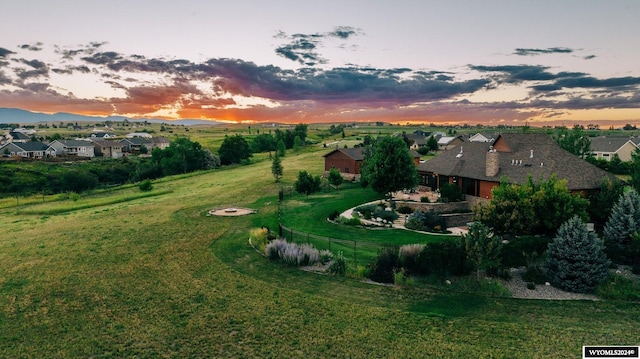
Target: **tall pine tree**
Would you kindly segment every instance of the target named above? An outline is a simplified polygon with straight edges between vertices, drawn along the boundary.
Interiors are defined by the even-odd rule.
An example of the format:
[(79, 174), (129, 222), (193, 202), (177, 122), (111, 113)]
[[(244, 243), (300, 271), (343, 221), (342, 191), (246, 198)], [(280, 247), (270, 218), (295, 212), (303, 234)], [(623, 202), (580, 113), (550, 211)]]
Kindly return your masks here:
[(632, 242), (632, 236), (640, 231), (640, 195), (635, 190), (631, 189), (621, 195), (619, 201), (614, 205), (609, 219), (604, 228), (604, 235), (608, 253), (615, 261), (623, 263), (629, 263), (635, 258), (631, 258), (636, 254), (628, 251), (630, 243)]

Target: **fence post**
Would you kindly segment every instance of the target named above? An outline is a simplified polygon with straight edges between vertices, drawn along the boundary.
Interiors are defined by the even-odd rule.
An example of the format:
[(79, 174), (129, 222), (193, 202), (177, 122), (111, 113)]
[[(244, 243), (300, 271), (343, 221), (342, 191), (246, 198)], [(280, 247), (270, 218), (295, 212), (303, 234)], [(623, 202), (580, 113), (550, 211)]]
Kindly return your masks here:
[(293, 242), (293, 230), (291, 227), (290, 232), (290, 242)]

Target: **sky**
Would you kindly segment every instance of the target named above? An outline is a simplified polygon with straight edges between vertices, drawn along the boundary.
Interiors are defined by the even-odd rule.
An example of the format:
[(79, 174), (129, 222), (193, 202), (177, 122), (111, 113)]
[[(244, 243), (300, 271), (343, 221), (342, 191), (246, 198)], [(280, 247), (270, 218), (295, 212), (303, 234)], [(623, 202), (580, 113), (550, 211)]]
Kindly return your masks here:
[(552, 0), (520, 1), (506, 0), (430, 1), (330, 0), (316, 1), (116, 0), (8, 0), (2, 3), (3, 19), (0, 23), (0, 106), (47, 113), (65, 112), (99, 116), (118, 115), (133, 118), (196, 119), (249, 123), (274, 122), (298, 123), (380, 121), (395, 123), (515, 125), (554, 125), (595, 124), (606, 127), (640, 123), (640, 0)]

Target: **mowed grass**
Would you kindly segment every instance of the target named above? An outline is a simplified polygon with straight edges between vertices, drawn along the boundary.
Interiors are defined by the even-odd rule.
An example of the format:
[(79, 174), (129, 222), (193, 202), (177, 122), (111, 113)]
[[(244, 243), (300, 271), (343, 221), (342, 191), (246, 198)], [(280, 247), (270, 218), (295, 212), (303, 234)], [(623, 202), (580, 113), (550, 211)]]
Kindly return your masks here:
[[(267, 261), (247, 243), (250, 228), (276, 224), (278, 184), (273, 181), (268, 160), (251, 165), (164, 180), (157, 190), (170, 185), (171, 193), (49, 215), (16, 214), (15, 208), (0, 208), (0, 357), (120, 358), (125, 357), (256, 357), (263, 358), (334, 357), (549, 358), (579, 357), (582, 344), (638, 345), (639, 304), (604, 301), (531, 301), (442, 292), (431, 289), (406, 289), (368, 284), (349, 279), (312, 274)], [(319, 175), (322, 170), (322, 150), (284, 157), (285, 185), (291, 185), (300, 168)], [(236, 218), (208, 217), (208, 209), (239, 205), (258, 209), (258, 214)]]

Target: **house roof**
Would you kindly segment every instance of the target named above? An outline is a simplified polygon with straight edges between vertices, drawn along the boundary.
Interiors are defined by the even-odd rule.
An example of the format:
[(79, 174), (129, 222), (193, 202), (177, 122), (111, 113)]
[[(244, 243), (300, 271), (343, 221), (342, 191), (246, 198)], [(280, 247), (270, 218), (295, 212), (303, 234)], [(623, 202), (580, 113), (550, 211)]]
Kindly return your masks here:
[(501, 134), (492, 144), (499, 146), (499, 173), (495, 176), (486, 176), (486, 155), (492, 143), (474, 142), (463, 143), (419, 165), (418, 171), (436, 173), (440, 175), (464, 177), (493, 182), (499, 182), (502, 177), (506, 177), (509, 182), (519, 184), (526, 183), (530, 175), (534, 180), (549, 179), (553, 173), (560, 179), (566, 179), (568, 188), (572, 190), (582, 190), (600, 188), (603, 179), (607, 178), (616, 179), (616, 177), (596, 167), (559, 147), (548, 134)]
[[(322, 156), (327, 157), (336, 152), (340, 152), (346, 155), (352, 159), (358, 161), (364, 160), (364, 147), (358, 147), (354, 148), (339, 148), (332, 151)], [(420, 158), (421, 156), (417, 151), (413, 150), (409, 150), (410, 155), (414, 158)]]
[(635, 138), (625, 137), (595, 137), (590, 139), (590, 148), (592, 152), (608, 152), (613, 153), (617, 151), (622, 147), (628, 142), (631, 142), (636, 147), (636, 143), (634, 142)]
[(414, 141), (415, 144), (419, 146), (421, 146), (426, 145), (427, 139), (425, 136), (413, 133), (409, 133), (407, 134), (403, 134), (405, 135), (407, 139)]
[(94, 141), (92, 142), (95, 146), (103, 148), (112, 147), (122, 147), (122, 144), (112, 141)]
[(460, 137), (454, 136), (443, 136), (438, 139), (438, 144), (441, 145), (445, 145), (449, 144), (456, 139)]
[(16, 131), (12, 131), (8, 134), (14, 139), (12, 140), (28, 140), (31, 138), (25, 134), (21, 132)]
[(47, 150), (50, 146), (41, 142), (33, 141), (29, 142), (19, 143), (14, 143), (15, 146), (18, 147), (24, 151), (28, 152), (32, 152), (43, 151)]
[(336, 152), (340, 152), (353, 159), (354, 160), (358, 161), (362, 161), (364, 158), (363, 147), (357, 147), (355, 148), (339, 148), (332, 151), (324, 155), (323, 156), (323, 157), (327, 157)]
[(59, 140), (57, 141), (67, 147), (94, 147), (93, 143), (89, 141), (77, 140)]

